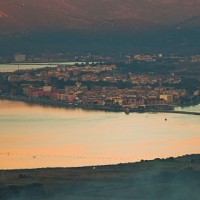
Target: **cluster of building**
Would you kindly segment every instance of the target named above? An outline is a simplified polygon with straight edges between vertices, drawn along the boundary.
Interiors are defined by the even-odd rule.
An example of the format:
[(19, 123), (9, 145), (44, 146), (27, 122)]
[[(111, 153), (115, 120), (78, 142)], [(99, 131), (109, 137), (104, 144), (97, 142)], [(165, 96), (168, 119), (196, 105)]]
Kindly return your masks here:
[(160, 75), (152, 75), (134, 74), (130, 73), (126, 74), (120, 73), (116, 66), (117, 65), (100, 65), (94, 66), (86, 65), (81, 67), (79, 66), (59, 66), (55, 68), (46, 68), (39, 70), (34, 73), (28, 70), (24, 70), (18, 73), (13, 73), (9, 74), (8, 79), (9, 82), (19, 82), (23, 81), (34, 82), (42, 81), (46, 84), (51, 84), (52, 77), (56, 78), (59, 80), (69, 81), (82, 82), (88, 82), (86, 81), (95, 82), (99, 82), (99, 81), (112, 83), (116, 83), (121, 82), (125, 83), (127, 82), (131, 84), (140, 85), (154, 84), (158, 83), (161, 84), (166, 83), (173, 84), (177, 84), (181, 82), (181, 78), (176, 76), (172, 74), (168, 76)]
[(88, 90), (87, 86), (82, 85), (81, 83), (78, 83), (74, 86), (67, 86), (63, 89), (58, 89), (51, 86), (35, 87), (37, 86), (26, 86), (22, 89), (25, 95), (30, 98), (47, 98), (53, 100), (60, 101), (64, 101), (70, 103), (87, 105), (110, 106), (119, 106), (124, 107), (135, 108), (149, 106), (163, 106), (172, 105), (179, 100), (179, 98), (186, 95), (186, 91), (182, 89), (176, 89), (166, 90), (166, 88), (160, 87), (154, 89), (150, 87), (136, 87), (121, 89), (117, 87), (113, 86), (105, 86), (103, 87), (99, 86), (95, 86), (90, 90)]
[[(179, 99), (187, 95), (187, 91), (184, 89), (176, 89), (172, 87), (165, 87), (161, 85), (165, 83), (174, 85), (181, 82), (181, 78), (177, 77), (173, 74), (168, 76), (154, 75), (135, 75), (130, 73), (122, 75), (115, 65), (102, 65), (92, 66), (87, 65), (83, 66), (58, 66), (55, 68), (46, 68), (38, 70), (24, 70), (8, 74), (8, 82), (12, 84), (14, 83), (20, 85), (22, 94), (31, 99), (44, 99), (54, 101), (60, 101), (71, 104), (76, 105), (110, 106), (116, 106), (128, 108), (136, 108), (150, 106), (165, 106), (174, 105), (179, 102)], [(10, 95), (16, 95), (16, 87), (13, 91), (11, 87)]]

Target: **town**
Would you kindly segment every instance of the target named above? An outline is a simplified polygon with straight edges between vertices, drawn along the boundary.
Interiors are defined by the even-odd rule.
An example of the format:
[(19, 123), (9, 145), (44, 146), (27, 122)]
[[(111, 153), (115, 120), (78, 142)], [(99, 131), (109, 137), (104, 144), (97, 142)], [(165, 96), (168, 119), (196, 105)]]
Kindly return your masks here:
[[(123, 63), (118, 64), (108, 63), (94, 63), (89, 64), (89, 63), (84, 64), (68, 65), (61, 64), (56, 67), (46, 67), (39, 69), (24, 70), (22, 69), (12, 72), (0, 72), (0, 98), (21, 100), (31, 103), (36, 103), (48, 105), (67, 107), (77, 107), (91, 109), (114, 111), (141, 111), (172, 110), (177, 106), (192, 105), (200, 103), (200, 89), (198, 84), (196, 84), (196, 79), (191, 85), (191, 78), (190, 81), (184, 77), (184, 73), (176, 73), (176, 67), (171, 70), (164, 70), (156, 72), (155, 69), (153, 74), (151, 71), (138, 71), (138, 66), (129, 71), (131, 64)], [(162, 54), (159, 54), (156, 58), (152, 56), (138, 55), (134, 55), (134, 64), (140, 64), (144, 61), (148, 67), (153, 62), (155, 66), (162, 58)], [(197, 57), (192, 57), (192, 62), (197, 62)], [(140, 67), (141, 70), (144, 68)]]

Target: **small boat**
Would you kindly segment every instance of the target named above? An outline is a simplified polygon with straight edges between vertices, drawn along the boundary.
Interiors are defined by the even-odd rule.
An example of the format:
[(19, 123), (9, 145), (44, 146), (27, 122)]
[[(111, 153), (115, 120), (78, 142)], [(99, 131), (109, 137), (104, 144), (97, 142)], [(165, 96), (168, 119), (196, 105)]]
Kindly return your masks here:
[(125, 114), (129, 115), (128, 114), (130, 113), (129, 108), (125, 108)]

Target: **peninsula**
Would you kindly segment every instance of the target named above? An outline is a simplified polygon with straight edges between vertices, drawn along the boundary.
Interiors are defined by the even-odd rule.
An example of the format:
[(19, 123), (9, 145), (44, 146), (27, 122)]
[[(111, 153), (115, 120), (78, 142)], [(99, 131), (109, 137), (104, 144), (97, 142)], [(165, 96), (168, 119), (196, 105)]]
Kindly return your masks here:
[[(194, 57), (192, 56), (189, 63), (191, 67), (184, 69), (189, 72), (193, 67), (193, 76), (187, 77), (184, 71), (180, 71), (180, 66), (173, 65), (173, 61), (174, 57), (169, 57), (165, 59), (160, 55), (135, 55), (122, 63), (102, 63), (67, 65), (59, 65), (56, 67), (47, 67), (39, 69), (30, 69), (32, 70), (23, 69), (12, 72), (0, 72), (0, 99), (18, 100), (30, 103), (34, 103), (43, 105), (54, 106), (69, 108), (79, 108), (97, 110), (113, 111), (118, 112), (125, 111), (126, 113), (133, 112), (149, 112), (164, 111), (171, 112), (177, 106), (186, 106), (195, 105), (200, 103), (200, 81), (197, 73), (198, 65), (193, 65)], [(159, 68), (162, 61), (166, 66), (165, 70)], [(173, 68), (166, 67), (171, 64)], [(188, 58), (184, 59), (188, 62)], [(131, 63), (127, 64), (128, 60)]]

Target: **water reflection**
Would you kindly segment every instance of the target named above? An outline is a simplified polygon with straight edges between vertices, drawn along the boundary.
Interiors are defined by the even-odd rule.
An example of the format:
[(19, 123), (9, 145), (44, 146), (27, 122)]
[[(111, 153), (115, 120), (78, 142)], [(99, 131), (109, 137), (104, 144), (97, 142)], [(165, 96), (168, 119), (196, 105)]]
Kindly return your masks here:
[(81, 166), (86, 165), (95, 165), (137, 161), (143, 159), (152, 159), (158, 157), (164, 157), (175, 156), (192, 153), (199, 153), (200, 149), (200, 140), (199, 131), (200, 127), (199, 120), (199, 116), (192, 116), (176, 114), (140, 114), (132, 113), (128, 116), (122, 113), (87, 111), (79, 109), (75, 110), (45, 107), (34, 105), (28, 105), (20, 102), (0, 101), (0, 139), (1, 143), (0, 148), (0, 153), (12, 152), (9, 154), (1, 154), (0, 168), (26, 168), (49, 167)]

